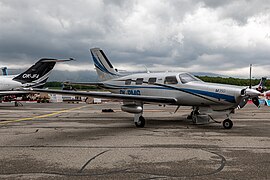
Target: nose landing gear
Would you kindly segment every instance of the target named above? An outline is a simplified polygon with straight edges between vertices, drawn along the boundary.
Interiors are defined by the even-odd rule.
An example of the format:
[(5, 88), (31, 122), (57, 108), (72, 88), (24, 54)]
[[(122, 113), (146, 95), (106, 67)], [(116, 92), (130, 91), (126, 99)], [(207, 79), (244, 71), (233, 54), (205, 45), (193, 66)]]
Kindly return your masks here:
[[(212, 116), (215, 112), (211, 109), (203, 109), (200, 107), (193, 107), (193, 110), (190, 115), (188, 115), (187, 119), (191, 119), (194, 124), (206, 124), (210, 123), (210, 119), (211, 120), (216, 123), (221, 123), (220, 121), (216, 121)], [(219, 113), (225, 113), (223, 114), (227, 116), (227, 119), (226, 119), (222, 122), (224, 129), (231, 129), (233, 127), (233, 123), (231, 119), (230, 118), (230, 114), (234, 113), (234, 110), (227, 110), (222, 112), (220, 111), (216, 112)]]
[(229, 119), (225, 119), (223, 122), (223, 127), (226, 129), (231, 129), (233, 126), (233, 122)]

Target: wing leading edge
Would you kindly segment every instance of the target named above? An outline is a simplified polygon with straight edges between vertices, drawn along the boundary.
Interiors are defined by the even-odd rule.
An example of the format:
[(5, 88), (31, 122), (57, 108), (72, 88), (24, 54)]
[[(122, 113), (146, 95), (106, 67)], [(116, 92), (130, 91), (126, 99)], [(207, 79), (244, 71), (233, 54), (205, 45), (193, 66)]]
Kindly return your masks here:
[(90, 86), (101, 86), (104, 84), (101, 82), (64, 82), (65, 85), (75, 85)]
[(23, 91), (19, 90), (21, 91), (11, 90), (9, 91), (0, 91), (0, 97), (3, 96), (13, 95), (24, 94), (32, 94), (35, 92), (29, 91)]
[(102, 98), (113, 99), (128, 100), (135, 101), (139, 101), (153, 103), (175, 104), (177, 103), (177, 99), (176, 98), (168, 97), (147, 96), (137, 95), (116, 94), (100, 92), (85, 92), (75, 91), (59, 90), (55, 90), (43, 89), (33, 88), (32, 91), (40, 93), (41, 92), (56, 94), (74, 95), (76, 96), (91, 97)]

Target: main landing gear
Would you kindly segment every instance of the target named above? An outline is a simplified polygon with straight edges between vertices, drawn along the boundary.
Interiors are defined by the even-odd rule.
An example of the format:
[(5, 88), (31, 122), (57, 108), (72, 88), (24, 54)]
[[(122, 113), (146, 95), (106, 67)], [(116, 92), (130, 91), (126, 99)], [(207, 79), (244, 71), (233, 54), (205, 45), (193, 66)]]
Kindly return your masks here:
[(145, 118), (142, 116), (140, 116), (139, 119), (139, 121), (135, 122), (136, 127), (141, 128), (143, 128), (145, 125)]
[(140, 114), (135, 114), (134, 117), (134, 122), (136, 126), (136, 127), (141, 128), (143, 128), (145, 125), (145, 119), (142, 115), (142, 113), (138, 113)]

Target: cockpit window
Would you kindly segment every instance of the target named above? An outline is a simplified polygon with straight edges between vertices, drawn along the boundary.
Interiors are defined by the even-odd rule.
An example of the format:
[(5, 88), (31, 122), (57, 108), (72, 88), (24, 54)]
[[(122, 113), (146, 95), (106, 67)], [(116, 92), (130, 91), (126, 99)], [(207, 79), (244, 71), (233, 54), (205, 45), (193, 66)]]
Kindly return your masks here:
[(186, 73), (182, 74), (180, 74), (179, 77), (181, 81), (183, 84), (194, 81), (201, 81), (199, 79), (190, 74)]
[(164, 84), (177, 84), (178, 82), (176, 76), (167, 76), (166, 78), (165, 76)]

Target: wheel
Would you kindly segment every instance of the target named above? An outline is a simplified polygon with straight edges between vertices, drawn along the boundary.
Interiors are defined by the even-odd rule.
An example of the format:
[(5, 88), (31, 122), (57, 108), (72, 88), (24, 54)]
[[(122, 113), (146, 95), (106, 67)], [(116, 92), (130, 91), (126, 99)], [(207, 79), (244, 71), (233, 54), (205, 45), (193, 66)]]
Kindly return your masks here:
[(223, 127), (226, 129), (231, 129), (233, 126), (233, 122), (229, 119), (225, 119), (223, 122)]
[(136, 127), (141, 128), (143, 128), (145, 125), (145, 119), (142, 115), (141, 117), (140, 115), (139, 120), (138, 122), (135, 122)]

